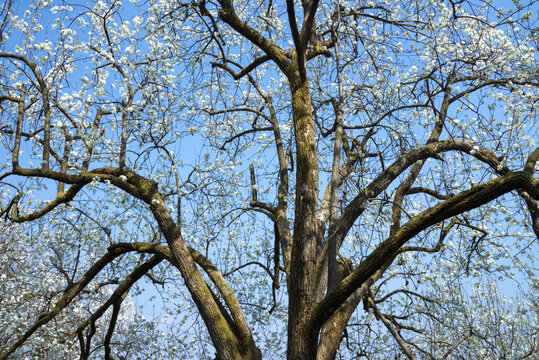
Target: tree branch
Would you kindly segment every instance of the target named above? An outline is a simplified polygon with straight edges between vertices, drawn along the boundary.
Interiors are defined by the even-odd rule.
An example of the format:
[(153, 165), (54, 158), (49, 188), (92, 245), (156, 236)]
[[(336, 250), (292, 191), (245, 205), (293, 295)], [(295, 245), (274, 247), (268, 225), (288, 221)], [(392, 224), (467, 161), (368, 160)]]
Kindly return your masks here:
[(368, 300), (370, 306), (373, 310), (377, 319), (380, 319), (397, 342), (407, 357), (411, 360), (415, 360), (416, 358), (415, 356), (406, 345), (400, 335), (395, 331), (389, 322), (383, 314), (379, 310), (376, 304), (373, 299), (371, 295)]
[(424, 193), (434, 197), (440, 200), (444, 200), (448, 199), (453, 195), (444, 195), (439, 193), (434, 190), (424, 187), (420, 186), (418, 187), (412, 187), (407, 190), (406, 189), (405, 195), (411, 195), (413, 194)]
[(42, 76), (38, 70), (38, 66), (22, 55), (0, 52), (0, 58), (9, 58), (18, 60), (22, 62), (31, 69), (31, 70), (38, 82), (40, 91), (42, 96), (44, 116), (45, 119), (44, 124), (43, 153), (43, 158), (42, 169), (49, 169), (50, 145), (50, 124), (51, 116), (49, 96), (49, 90), (47, 85)]
[(286, 52), (268, 40), (261, 34), (239, 18), (235, 11), (231, 0), (218, 0), (222, 8), (219, 12), (219, 18), (221, 19), (248, 40), (267, 54), (287, 76), (292, 76), (292, 69), (291, 64), (286, 55)]
[[(132, 285), (135, 283), (150, 270), (159, 264), (163, 259), (161, 256), (155, 255), (147, 261), (135, 268), (118, 286), (106, 302), (99, 307), (87, 320), (80, 325), (75, 332), (79, 335), (79, 340), (82, 336), (82, 333), (87, 326), (92, 325), (94, 328), (96, 322), (105, 312), (110, 306), (114, 306), (113, 318), (115, 313), (117, 313), (120, 304)], [(106, 336), (110, 340), (112, 334), (108, 335), (114, 327), (112, 321)], [(85, 345), (88, 347), (89, 343)]]
[(50, 202), (38, 211), (20, 216), (18, 214), (18, 206), (19, 200), (22, 194), (20, 194), (14, 199), (11, 213), (9, 217), (12, 221), (19, 223), (30, 221), (37, 219), (45, 215), (54, 209), (58, 206), (63, 203), (67, 203), (73, 199), (78, 193), (88, 182), (82, 182), (73, 185), (65, 192), (58, 193), (55, 199)]
[(469, 190), (462, 192), (447, 200), (431, 208), (424, 211), (412, 219), (379, 245), (358, 267), (351, 275), (346, 278), (316, 306), (312, 322), (312, 334), (317, 336), (319, 329), (337, 308), (388, 259), (394, 256), (395, 252), (411, 238), (430, 226), (456, 215), (478, 207), (491, 201), (496, 198), (516, 189), (522, 188), (535, 194), (536, 198), (539, 198), (539, 182), (526, 172), (522, 171), (509, 174), (492, 180), (486, 183), (473, 187)]
[(296, 19), (294, 0), (286, 0), (288, 19), (291, 32), (296, 51), (296, 55), (298, 66), (299, 72), (302, 79), (306, 79), (305, 58), (305, 50), (300, 37), (298, 25)]
[[(239, 303), (224, 277), (210, 260), (205, 257), (193, 248), (188, 247), (188, 251), (196, 263), (205, 271), (219, 291), (225, 302), (229, 310), (232, 317), (235, 330), (239, 332), (237, 335), (242, 342), (249, 346), (253, 344), (253, 341), (249, 326), (244, 316)], [(110, 248), (120, 248), (126, 251), (136, 251), (142, 253), (151, 253), (166, 259), (179, 268), (180, 266), (173, 255), (169, 246), (161, 245), (150, 243), (133, 242), (131, 243), (117, 243)], [(228, 316), (225, 309), (221, 307), (221, 311), (225, 311), (224, 316)], [(269, 275), (272, 276), (271, 271), (266, 268)]]
[(21, 336), (17, 340), (14, 344), (1, 353), (0, 360), (6, 360), (8, 356), (16, 350), (31, 336), (40, 328), (51, 320), (62, 310), (71, 303), (76, 296), (87, 286), (102, 269), (120, 255), (125, 254), (129, 250), (118, 247), (111, 247), (106, 254), (97, 261), (79, 280), (70, 287), (65, 290), (64, 294), (56, 303), (52, 311), (41, 315), (31, 328), (29, 329)]
[(222, 60), (225, 61), (225, 64), (214, 62), (211, 63), (213, 67), (217, 67), (222, 69), (226, 71), (236, 80), (238, 80), (247, 75), (252, 71), (262, 64), (270, 60), (271, 59), (269, 55), (266, 55), (259, 57), (254, 60), (248, 65), (244, 67), (238, 72), (236, 72), (226, 65), (226, 62), (231, 62), (226, 59)]
[(24, 106), (26, 94), (26, 84), (21, 85), (21, 94), (18, 100), (17, 99), (18, 105), (17, 124), (16, 129), (14, 146), (12, 156), (12, 167), (18, 167), (19, 163), (19, 156), (21, 139), (22, 127), (23, 129), (24, 113), (25, 109)]

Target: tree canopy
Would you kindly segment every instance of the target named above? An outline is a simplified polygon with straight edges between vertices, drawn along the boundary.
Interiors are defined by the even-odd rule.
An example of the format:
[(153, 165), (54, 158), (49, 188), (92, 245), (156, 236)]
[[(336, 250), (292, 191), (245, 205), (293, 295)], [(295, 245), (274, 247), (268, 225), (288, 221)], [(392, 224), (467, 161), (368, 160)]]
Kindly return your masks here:
[(342, 0), (262, 1), (93, 0), (77, 1), (34, 0), (27, 2), (8, 0), (0, 10), (0, 186), (0, 270), (0, 359), (175, 359), (415, 359), (532, 358), (539, 350), (539, 310), (537, 262), (539, 231), (538, 63), (539, 27), (535, 1)]

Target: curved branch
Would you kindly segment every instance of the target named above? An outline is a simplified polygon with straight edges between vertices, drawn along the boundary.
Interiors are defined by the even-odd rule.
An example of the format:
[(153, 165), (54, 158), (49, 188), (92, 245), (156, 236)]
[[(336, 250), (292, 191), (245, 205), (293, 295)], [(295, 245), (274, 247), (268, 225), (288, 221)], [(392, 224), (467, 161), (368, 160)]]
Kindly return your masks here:
[[(450, 103), (452, 103), (465, 96), (483, 88), (492, 85), (501, 85), (506, 86), (510, 84), (525, 85), (532, 85), (538, 88), (539, 83), (532, 81), (519, 81), (513, 78), (504, 78), (500, 79), (490, 79), (484, 80), (478, 84), (468, 89), (457, 94), (451, 98)], [(479, 80), (475, 77), (470, 78), (462, 78), (456, 79), (456, 82), (464, 81), (469, 80)]]
[(56, 303), (52, 311), (41, 315), (31, 328), (26, 331), (23, 335), (19, 337), (15, 343), (0, 354), (0, 360), (4, 360), (18, 348), (41, 327), (50, 321), (62, 310), (71, 303), (76, 296), (86, 287), (103, 268), (119, 256), (129, 251), (120, 247), (111, 247), (106, 254), (102, 257), (81, 277), (79, 281), (75, 283), (70, 287), (65, 290), (64, 294)]
[(249, 205), (257, 210), (260, 210), (270, 218), (270, 219), (275, 220), (276, 215), (276, 211), (275, 207), (270, 204), (264, 202), (258, 201), (250, 201)]
[(407, 357), (411, 360), (415, 360), (416, 358), (415, 356), (406, 345), (400, 335), (395, 331), (388, 320), (386, 319), (385, 315), (380, 312), (375, 302), (372, 297), (368, 297), (368, 302), (370, 306), (373, 310), (376, 318), (381, 320), (384, 325), (388, 330), (399, 345)]
[(424, 187), (421, 186), (417, 187), (412, 187), (405, 191), (405, 195), (410, 195), (414, 194), (423, 193), (427, 194), (440, 200), (445, 200), (449, 199), (452, 195), (444, 195), (439, 193), (434, 190)]
[(67, 184), (74, 184), (85, 185), (96, 180), (100, 182), (110, 181), (114, 185), (140, 200), (144, 201), (145, 203), (150, 204), (154, 195), (157, 191), (157, 183), (147, 179), (131, 171), (122, 171), (118, 168), (110, 167), (103, 167), (79, 174), (69, 174), (48, 169), (39, 169), (23, 168), (17, 165), (10, 174), (31, 177), (45, 178), (63, 182)]
[(20, 216), (17, 214), (18, 210), (18, 205), (20, 196), (18, 196), (14, 199), (11, 213), (9, 217), (13, 222), (20, 223), (34, 220), (41, 217), (45, 215), (54, 209), (58, 206), (63, 203), (67, 203), (72, 200), (78, 193), (88, 182), (82, 182), (70, 186), (68, 190), (64, 192), (58, 194), (55, 199), (50, 202), (38, 211)]
[(265, 131), (273, 131), (273, 127), (265, 127), (263, 128), (255, 128), (246, 130), (241, 132), (226, 140), (220, 148), (221, 150), (225, 150), (225, 146), (236, 139), (246, 135), (248, 134)]
[(29, 67), (37, 80), (39, 85), (39, 89), (42, 96), (44, 117), (45, 117), (44, 125), (43, 152), (42, 166), (45, 170), (49, 167), (50, 147), (50, 126), (51, 114), (49, 96), (49, 90), (47, 85), (41, 74), (39, 73), (37, 64), (34, 63), (25, 57), (21, 55), (10, 53), (0, 52), (0, 58), (9, 58), (19, 60)]
[[(225, 302), (229, 310), (235, 325), (235, 330), (239, 331), (238, 336), (240, 340), (248, 343), (252, 341), (252, 337), (249, 326), (238, 301), (223, 275), (210, 260), (205, 257), (193, 248), (189, 247), (187, 248), (194, 261), (205, 271), (219, 291)], [(166, 259), (179, 268), (179, 265), (171, 251), (169, 246), (161, 245), (151, 243), (131, 242), (133, 243), (117, 243), (110, 248), (120, 248), (126, 251), (136, 251), (142, 253), (151, 253)], [(271, 272), (267, 269), (268, 273), (272, 276)], [(225, 311), (222, 307), (220, 311)]]
[[(79, 340), (81, 338), (83, 330), (90, 325), (95, 326), (96, 321), (100, 318), (111, 305), (117, 308), (133, 284), (135, 283), (151, 269), (159, 264), (164, 259), (160, 256), (156, 255), (134, 269), (118, 286), (107, 301), (103, 304), (84, 322), (77, 328), (76, 332), (79, 336)], [(106, 336), (109, 336), (108, 332)]]
[(229, 309), (237, 329), (239, 332), (239, 340), (249, 342), (252, 338), (251, 332), (246, 319), (244, 315), (239, 302), (224, 277), (212, 262), (194, 249), (190, 248), (190, 252), (197, 264), (203, 268), (219, 291)]
[[(254, 60), (248, 65), (244, 67), (238, 72), (236, 72), (229, 67), (225, 64), (214, 62), (211, 63), (212, 66), (220, 68), (226, 71), (236, 80), (238, 80), (247, 75), (252, 71), (262, 64), (270, 60), (270, 55), (265, 55), (260, 57), (259, 57)], [(224, 59), (224, 61), (229, 62), (228, 60)]]
[[(401, 174), (410, 166), (418, 161), (430, 158), (440, 159), (440, 153), (457, 150), (472, 155), (477, 159), (487, 164), (494, 169), (498, 168), (500, 164), (499, 160), (491, 153), (478, 147), (472, 143), (459, 140), (445, 140), (430, 143), (420, 148), (413, 150), (399, 158), (379, 175), (360, 193), (346, 206), (340, 219), (336, 233), (338, 244), (341, 243), (356, 219), (362, 214), (365, 209), (364, 204), (369, 200), (376, 197), (383, 191)], [(506, 174), (510, 171), (506, 168), (502, 168), (499, 173)]]
[(397, 289), (387, 294), (383, 297), (380, 299), (373, 301), (377, 304), (384, 302), (386, 300), (392, 296), (396, 294), (403, 293), (407, 295), (414, 296), (415, 296), (421, 299), (426, 302), (434, 302), (433, 300), (426, 297), (418, 293), (411, 291), (407, 289)]
[(235, 11), (231, 0), (219, 0), (219, 4), (221, 5), (221, 9), (219, 12), (219, 18), (221, 19), (231, 27), (247, 39), (266, 53), (287, 76), (291, 76), (293, 73), (292, 65), (286, 56), (286, 52), (268, 40), (261, 34), (239, 18)]
[(428, 227), (459, 214), (476, 208), (493, 200), (511, 191), (521, 188), (535, 195), (535, 198), (539, 198), (539, 183), (527, 171), (520, 171), (500, 177), (462, 192), (447, 200), (433, 207), (422, 212), (392, 234), (389, 238), (384, 241), (363, 261), (353, 273), (346, 278), (316, 306), (311, 324), (313, 337), (311, 341), (315, 344), (315, 340), (320, 328), (325, 322), (349, 296), (385, 263), (387, 259), (394, 257), (395, 253), (410, 239)]
[[(109, 180), (112, 184), (150, 205), (150, 209), (162, 232), (165, 237), (188, 290), (199, 310), (212, 339), (217, 348), (217, 352), (225, 357), (237, 353), (247, 353), (259, 358), (260, 351), (256, 346), (252, 337), (246, 335), (251, 333), (246, 324), (236, 324), (244, 336), (237, 336), (236, 329), (229, 322), (219, 303), (212, 298), (211, 291), (197, 267), (193, 258), (182, 236), (158, 190), (158, 184), (133, 172), (109, 167), (102, 168), (78, 175), (67, 174), (47, 169), (25, 169), (18, 167), (13, 169), (13, 173), (18, 175), (44, 177), (58, 180), (68, 183), (84, 183), (97, 179), (101, 181)], [(233, 304), (230, 309), (241, 323), (241, 308)], [(224, 296), (227, 301), (231, 299), (225, 292)], [(224, 343), (231, 345), (225, 347)]]
[(257, 261), (251, 261), (237, 267), (234, 269), (222, 275), (224, 276), (228, 276), (241, 269), (250, 265), (256, 265), (260, 267), (265, 270), (268, 275), (273, 279), (273, 274), (269, 268), (263, 264)]
[[(390, 234), (396, 231), (400, 227), (402, 215), (404, 196), (414, 183), (416, 180), (423, 167), (423, 162), (416, 162), (412, 167), (410, 171), (406, 177), (397, 188), (395, 193), (391, 219), (392, 223), (390, 227)], [(454, 80), (452, 75), (450, 75), (446, 85), (443, 90), (444, 94), (440, 110), (435, 112), (438, 114), (438, 118), (432, 130), (426, 143), (427, 144), (438, 141), (443, 129), (445, 121), (447, 117), (447, 112), (450, 104), (450, 100), (452, 85)]]

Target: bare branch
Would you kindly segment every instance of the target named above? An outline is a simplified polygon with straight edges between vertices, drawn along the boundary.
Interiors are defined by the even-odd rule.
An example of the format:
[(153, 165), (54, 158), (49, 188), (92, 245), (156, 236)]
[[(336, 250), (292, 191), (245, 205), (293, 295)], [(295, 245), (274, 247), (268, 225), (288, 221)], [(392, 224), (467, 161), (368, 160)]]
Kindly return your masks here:
[(72, 200), (78, 193), (88, 182), (81, 182), (83, 183), (78, 183), (71, 186), (69, 188), (66, 192), (59, 193), (56, 198), (39, 210), (35, 212), (19, 216), (18, 213), (18, 205), (20, 196), (15, 199), (10, 216), (10, 220), (19, 223), (30, 221), (34, 220), (41, 217), (45, 215), (54, 209), (61, 204), (66, 203)]
[(38, 66), (24, 56), (10, 53), (0, 52), (0, 58), (9, 58), (18, 60), (22, 62), (30, 68), (35, 77), (38, 82), (40, 91), (42, 96), (44, 116), (45, 120), (44, 121), (43, 156), (43, 161), (42, 166), (45, 170), (49, 167), (50, 147), (50, 126), (51, 116), (49, 94), (49, 90), (47, 84), (38, 70)]
[(224, 274), (222, 275), (226, 277), (229, 276), (237, 271), (241, 270), (241, 269), (251, 265), (256, 265), (263, 269), (273, 280), (273, 274), (269, 268), (265, 265), (257, 261), (250, 261), (248, 262), (243, 264)]
[[(114, 306), (115, 310), (118, 307), (125, 296), (132, 286), (134, 284), (149, 271), (160, 263), (164, 259), (159, 256), (153, 256), (149, 260), (138, 266), (121, 282), (106, 302), (101, 305), (90, 317), (77, 328), (76, 332), (81, 339), (81, 335), (85, 328), (91, 325), (95, 326), (96, 321), (101, 317), (110, 306)], [(111, 328), (113, 329), (112, 323), (111, 321)], [(111, 334), (106, 336), (110, 338)], [(119, 310), (118, 308), (115, 312)]]
[(262, 128), (254, 128), (245, 130), (241, 132), (226, 140), (221, 147), (221, 150), (224, 150), (226, 145), (234, 140), (244, 136), (248, 134), (259, 132), (269, 131), (273, 131), (273, 127), (266, 127)]
[(397, 342), (407, 357), (411, 360), (415, 360), (416, 358), (415, 356), (406, 345), (399, 334), (393, 328), (389, 322), (383, 314), (379, 310), (372, 297), (369, 297), (368, 300), (370, 306), (373, 310), (377, 318), (381, 320), (393, 337)]
[[(268, 55), (264, 55), (255, 59), (255, 60), (245, 67), (241, 68), (240, 72), (236, 72), (224, 63), (213, 62), (211, 63), (213, 67), (217, 67), (227, 71), (236, 81), (247, 75), (252, 71), (262, 64), (270, 60), (271, 59)], [(224, 59), (225, 62), (230, 62), (228, 59)]]
[(451, 197), (453, 195), (444, 195), (437, 192), (431, 189), (424, 187), (419, 186), (421, 187), (413, 187), (406, 190), (405, 195), (410, 195), (414, 194), (423, 193), (427, 194), (441, 200), (445, 200)]

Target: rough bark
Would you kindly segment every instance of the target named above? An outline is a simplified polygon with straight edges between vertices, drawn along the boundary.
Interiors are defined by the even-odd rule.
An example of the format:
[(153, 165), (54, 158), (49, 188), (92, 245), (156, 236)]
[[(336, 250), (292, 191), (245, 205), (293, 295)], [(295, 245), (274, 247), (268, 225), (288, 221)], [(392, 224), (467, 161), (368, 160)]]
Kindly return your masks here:
[[(492, 180), (488, 182), (474, 187), (469, 190), (462, 192), (439, 204), (421, 213), (412, 219), (379, 245), (356, 269), (352, 274), (345, 279), (317, 305), (313, 319), (313, 332), (317, 333), (320, 328), (348, 297), (371, 276), (410, 239), (428, 227), (454, 216), (478, 207), (508, 192), (521, 188), (525, 190), (535, 198), (539, 198), (539, 182), (534, 179), (529, 171), (522, 171), (509, 174)], [(315, 344), (317, 339), (314, 337), (310, 340)]]
[(298, 76), (298, 81), (291, 84), (294, 127), (297, 160), (296, 179), (295, 217), (290, 272), (288, 342), (288, 359), (313, 359), (316, 355), (316, 347), (312, 347), (307, 340), (310, 336), (308, 324), (315, 301), (315, 282), (316, 246), (319, 235), (319, 227), (317, 218), (318, 186), (318, 168), (317, 153), (310, 97), (307, 81), (301, 81)]
[[(219, 358), (223, 360), (234, 359), (261, 359), (261, 354), (255, 345), (241, 310), (237, 308), (230, 309), (233, 314), (241, 313), (241, 319), (237, 316), (235, 326), (233, 328), (215, 300), (187, 247), (180, 232), (158, 194), (153, 194), (151, 209), (163, 233), (188, 289), (205, 323)], [(225, 298), (231, 294), (225, 294)]]

